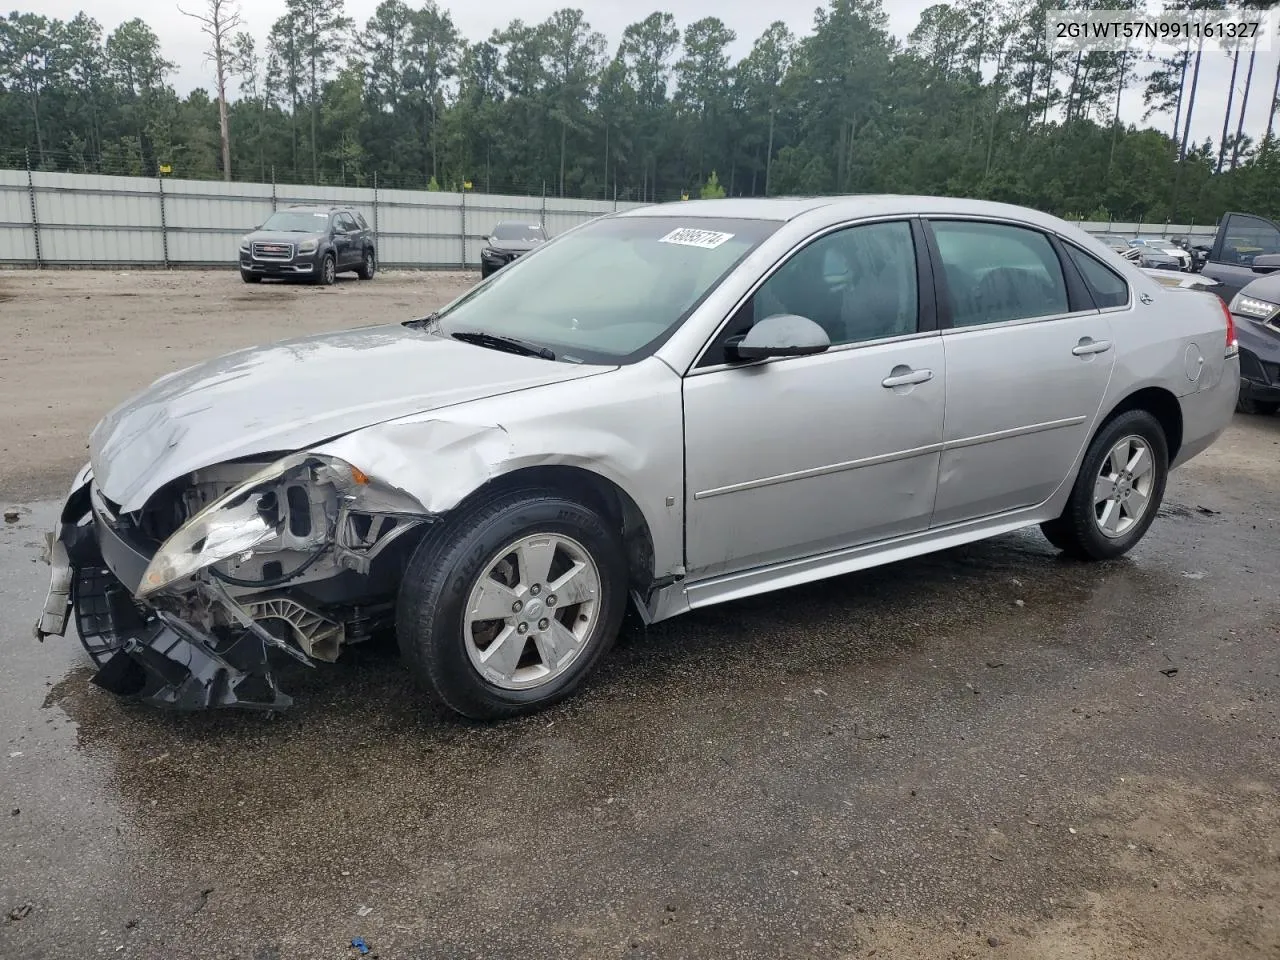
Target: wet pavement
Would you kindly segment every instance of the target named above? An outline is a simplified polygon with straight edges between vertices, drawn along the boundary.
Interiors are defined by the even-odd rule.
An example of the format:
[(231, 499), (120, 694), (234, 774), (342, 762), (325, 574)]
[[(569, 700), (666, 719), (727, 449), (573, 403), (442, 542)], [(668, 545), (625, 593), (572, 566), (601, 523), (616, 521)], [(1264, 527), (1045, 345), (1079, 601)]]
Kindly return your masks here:
[(379, 958), (692, 957), (1280, 957), (1280, 421), (1239, 418), (1223, 442), (1174, 475), (1160, 520), (1130, 557), (1102, 566), (1062, 561), (1034, 531), (705, 611), (643, 631), (632, 626), (584, 694), (540, 716), (495, 726), (470, 725), (434, 714), (396, 661), (392, 644), (376, 642), (288, 681), (297, 706), (289, 713), (174, 716), (119, 701), (87, 683), (90, 672), (74, 638), (36, 643), (29, 632), (48, 580), (38, 547), (57, 505), (25, 504), (18, 522), (0, 524), (0, 913), (0, 958), (317, 958), (359, 956), (350, 940), (362, 936)]

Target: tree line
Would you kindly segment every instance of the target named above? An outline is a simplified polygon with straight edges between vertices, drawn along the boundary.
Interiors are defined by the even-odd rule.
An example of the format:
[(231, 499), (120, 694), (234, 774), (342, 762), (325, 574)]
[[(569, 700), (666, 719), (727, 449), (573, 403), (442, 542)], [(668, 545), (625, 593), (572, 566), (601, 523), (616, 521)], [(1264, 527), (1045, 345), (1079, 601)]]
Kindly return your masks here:
[[(1212, 223), (1226, 208), (1280, 215), (1280, 158), (1273, 126), (1280, 75), (1262, 77), (1250, 47), (1231, 54), (1192, 45), (1169, 59), (1150, 59), (1140, 51), (1080, 53), (1049, 48), (1044, 18), (1050, 9), (1129, 8), (1141, 16), (1142, 0), (960, 0), (932, 5), (903, 43), (892, 36), (882, 0), (826, 0), (802, 37), (775, 21), (736, 62), (727, 51), (739, 39), (731, 25), (711, 16), (681, 26), (671, 13), (656, 11), (626, 27), (615, 47), (576, 8), (559, 9), (541, 24), (515, 19), (486, 39), (468, 40), (434, 0), (384, 0), (363, 25), (346, 14), (343, 0), (282, 0), (283, 12), (264, 38), (245, 32), (235, 0), (191, 0), (191, 24), (206, 35), (216, 88), (178, 96), (170, 81), (175, 67), (143, 19), (128, 20), (109, 32), (85, 12), (65, 21), (23, 11), (0, 20), (0, 163), (58, 170), (189, 177), (354, 185), (451, 189), (646, 200), (697, 196), (883, 192), (961, 195), (1023, 204), (1073, 218)], [(1201, 68), (1214, 56), (1231, 62), (1232, 82), (1224, 103), (1199, 87)], [(1165, 10), (1271, 7), (1276, 0), (1229, 5), (1225, 0), (1164, 0)], [(1245, 110), (1260, 97), (1271, 101), (1265, 130), (1245, 130)], [(1194, 142), (1191, 123), (1206, 116), (1223, 119), (1220, 136)], [(1140, 107), (1142, 123), (1120, 122)]]

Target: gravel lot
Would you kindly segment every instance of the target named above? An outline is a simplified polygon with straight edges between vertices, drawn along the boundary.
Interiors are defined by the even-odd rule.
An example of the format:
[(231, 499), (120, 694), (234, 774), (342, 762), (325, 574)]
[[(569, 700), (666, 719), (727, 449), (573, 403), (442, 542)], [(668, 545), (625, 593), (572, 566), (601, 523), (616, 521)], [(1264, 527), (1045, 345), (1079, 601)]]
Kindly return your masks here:
[(3, 497), (17, 499), (60, 494), (86, 458), (87, 433), (109, 408), (165, 373), (231, 350), (293, 336), (420, 316), (450, 300), (480, 279), (476, 274), (413, 272), (382, 273), (369, 284), (344, 275), (330, 288), (278, 281), (245, 286), (234, 271), (116, 272), (0, 271), (0, 396), (5, 404), (5, 423), (0, 435), (0, 456), (6, 461)]
[(1240, 418), (1214, 448), (1173, 475), (1160, 520), (1129, 558), (1090, 567), (1061, 560), (1034, 531), (721, 607), (627, 634), (585, 694), (540, 716), (491, 727), (460, 724), (427, 710), (388, 646), (356, 647), (338, 664), (289, 681), (296, 709), (274, 719), (242, 714), (176, 717), (121, 703), (94, 687), (75, 639), (35, 644), (29, 633), (48, 580), (37, 550), (96, 419), (114, 402), (168, 370), (234, 347), (296, 334), (423, 314), (465, 288), (475, 276), (406, 273), (332, 287), (243, 287), (233, 273), (0, 273), (0, 504), (19, 515), (0, 530), (0, 957), (240, 958), (247, 960), (349, 958), (358, 935), (382, 958), (999, 958), (1280, 958), (1280, 419)]

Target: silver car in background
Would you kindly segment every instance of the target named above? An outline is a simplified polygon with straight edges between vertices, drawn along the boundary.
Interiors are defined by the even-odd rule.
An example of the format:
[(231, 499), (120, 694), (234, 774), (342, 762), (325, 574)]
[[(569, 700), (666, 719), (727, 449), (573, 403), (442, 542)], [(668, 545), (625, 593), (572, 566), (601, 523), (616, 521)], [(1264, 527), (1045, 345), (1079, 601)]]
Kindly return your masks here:
[(1111, 559), (1133, 548), (1155, 518), (1169, 471), (1205, 450), (1230, 422), (1240, 377), (1232, 318), (1211, 293), (1162, 285), (1068, 222), (1017, 206), (930, 197), (861, 197), (699, 201), (646, 207), (599, 218), (552, 239), (429, 316), (241, 351), (170, 374), (108, 414), (90, 435), (91, 460), (75, 479), (50, 546), (53, 579), (37, 635), (62, 634), (73, 611), (82, 642), (100, 668), (94, 681), (120, 694), (179, 708), (288, 706), (271, 668), (280, 657), (326, 662), (381, 627), (395, 627), (404, 660), (431, 694), (469, 718), (499, 719), (546, 705), (575, 691), (611, 646), (628, 603), (649, 623), (709, 605), (874, 566), (1039, 524), (1052, 545), (1082, 560)]

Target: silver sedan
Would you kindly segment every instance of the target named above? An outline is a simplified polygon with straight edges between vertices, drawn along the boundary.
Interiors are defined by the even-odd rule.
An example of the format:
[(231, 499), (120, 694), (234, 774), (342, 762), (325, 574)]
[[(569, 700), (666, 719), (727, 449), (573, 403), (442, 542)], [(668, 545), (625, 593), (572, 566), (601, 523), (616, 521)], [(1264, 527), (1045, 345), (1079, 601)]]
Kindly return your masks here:
[(170, 374), (108, 414), (90, 435), (91, 460), (75, 479), (50, 545), (52, 581), (37, 635), (63, 634), (72, 615), (104, 688), (181, 710), (229, 706), (281, 709), (291, 703), (272, 669), (284, 657), (314, 666), (383, 628), (395, 630), (405, 662), (437, 699), (467, 717), (497, 719), (544, 706), (575, 691), (607, 652), (629, 604), (646, 621), (1039, 525), (1052, 545), (1081, 560), (1108, 560), (1133, 548), (1156, 517), (1169, 471), (1205, 450), (1229, 423), (1240, 377), (1232, 317), (1211, 293), (1162, 285), (1075, 226), (1026, 208), (954, 199), (862, 196), (839, 198), (704, 201), (651, 206), (593, 220), (544, 244), (429, 316), (249, 349)]

